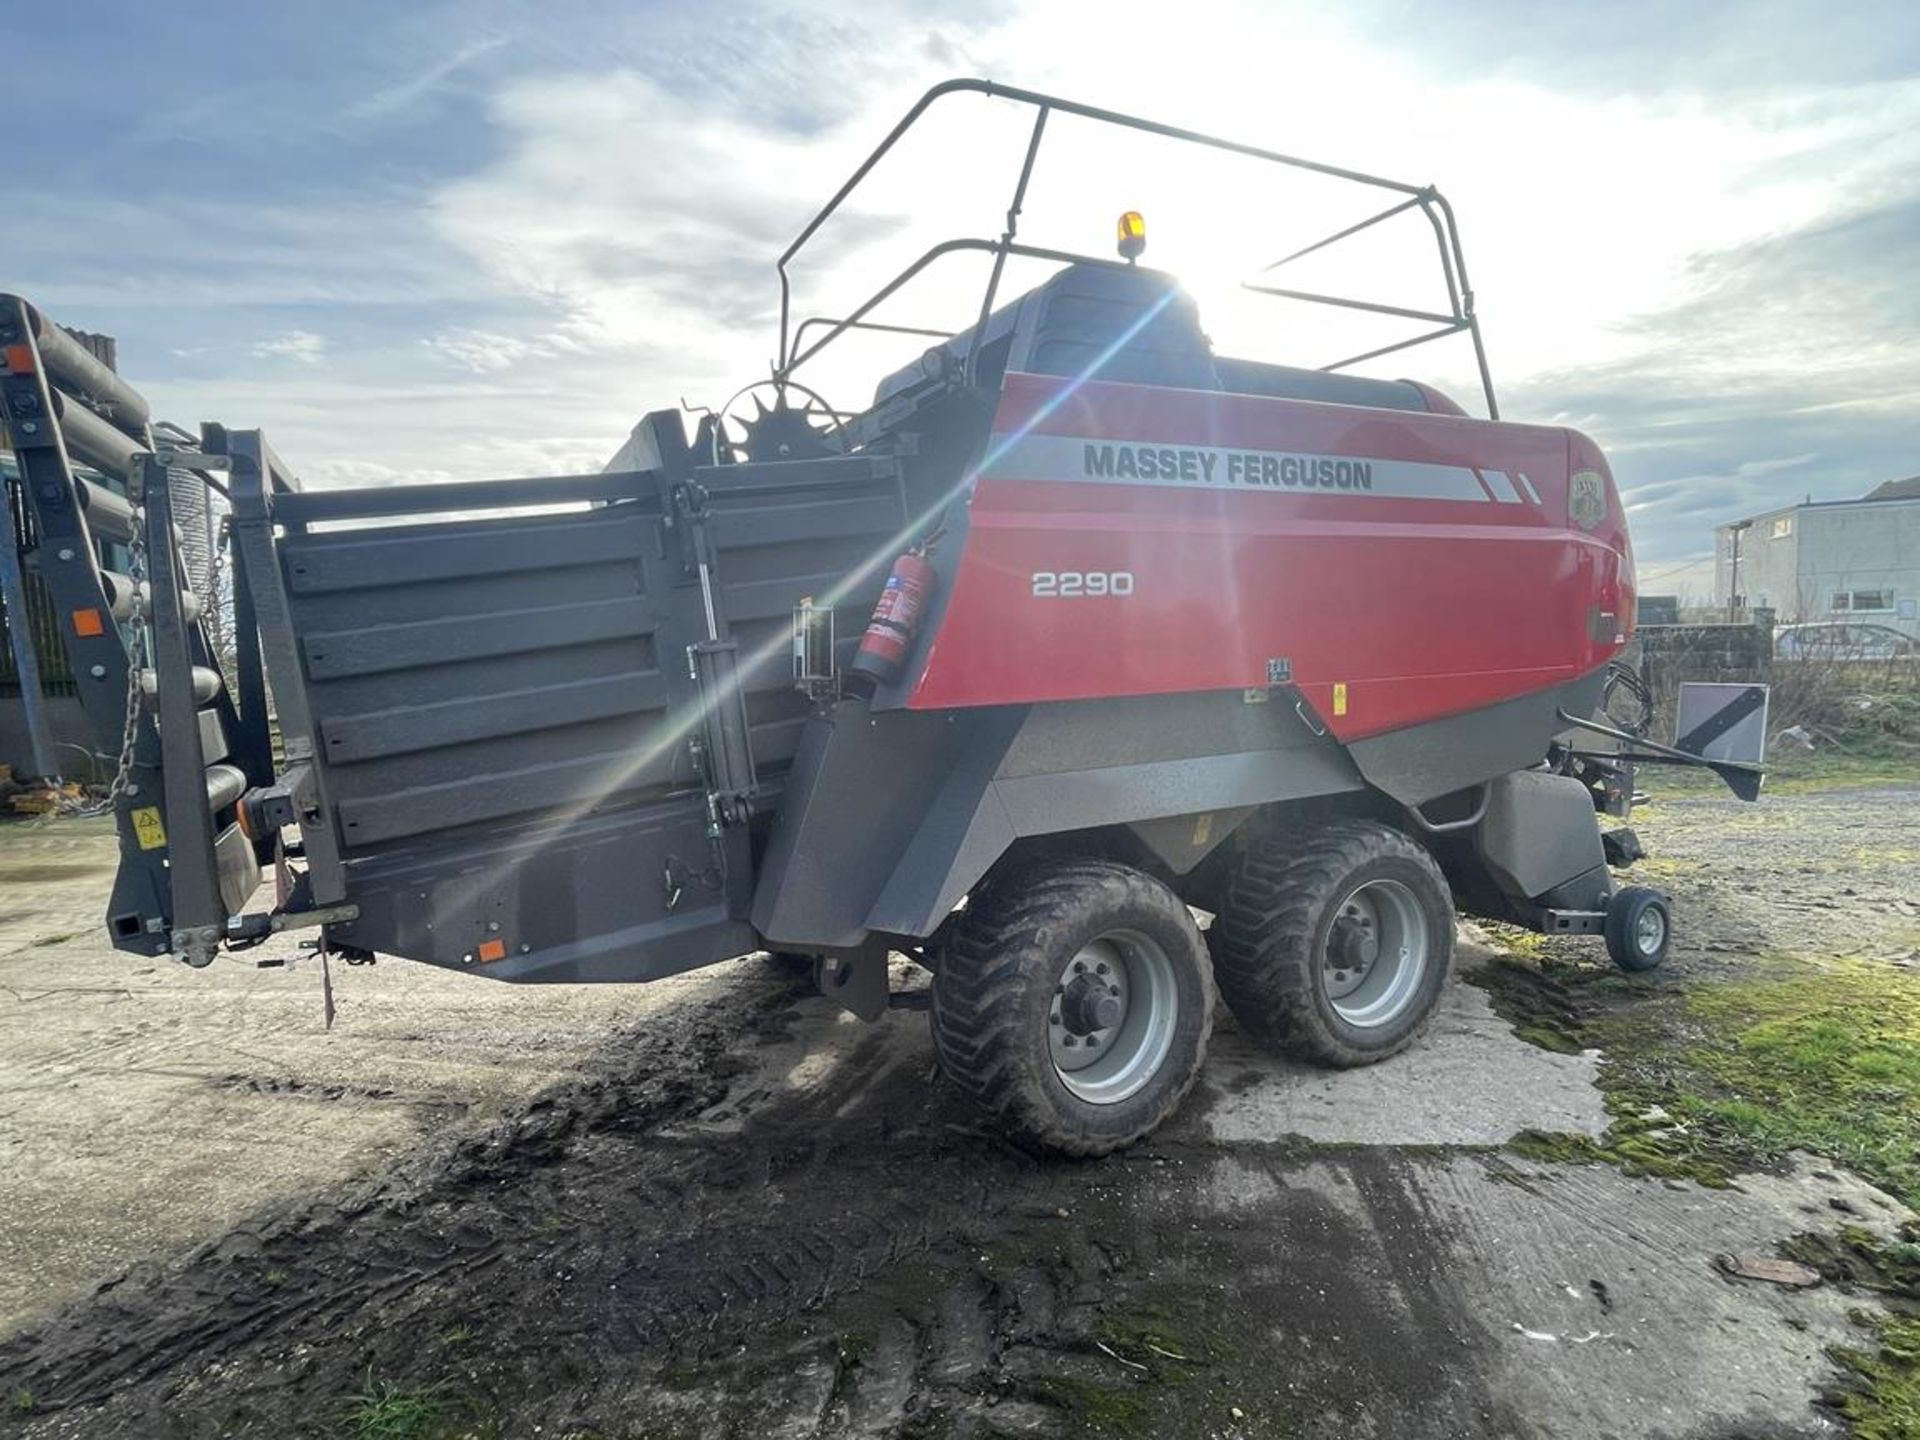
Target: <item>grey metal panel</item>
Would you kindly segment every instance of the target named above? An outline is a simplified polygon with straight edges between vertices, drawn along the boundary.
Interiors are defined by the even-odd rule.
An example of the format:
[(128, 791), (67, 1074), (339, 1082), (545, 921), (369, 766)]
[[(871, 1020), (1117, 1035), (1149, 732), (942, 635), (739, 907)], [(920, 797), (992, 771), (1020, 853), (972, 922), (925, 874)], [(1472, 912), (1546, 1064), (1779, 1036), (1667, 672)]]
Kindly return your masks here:
[(224, 438), (232, 464), (233, 544), (237, 575), (236, 596), (243, 587), (253, 605), (264, 665), (281, 731), (285, 772), (304, 771), (312, 788), (313, 807), (298, 816), (313, 898), (323, 905), (343, 900), (345, 883), (327, 770), (316, 762), (317, 726), (297, 645), (298, 623), (284, 581), (275, 542), (271, 507), (274, 496), (299, 489), (297, 478), (286, 471), (258, 431), (235, 431)]
[(868, 931), (928, 935), (1015, 839), (1214, 809), (1230, 809), (1362, 788), (1363, 782), (1335, 743), (1310, 731), (1284, 703), (1246, 705), (1238, 692), (1020, 708), (947, 712), (869, 711), (864, 702), (845, 702), (808, 728), (788, 781), (755, 894), (754, 922), (772, 944), (853, 945)]
[(296, 595), (342, 589), (380, 588), (478, 574), (557, 569), (637, 556), (650, 525), (642, 514), (622, 515), (618, 506), (587, 515), (528, 517), (512, 522), (476, 522), (464, 527), (425, 527), (333, 533), (304, 537), (283, 547), (289, 587)]
[[(1289, 707), (1271, 702), (1248, 706), (1239, 692), (1207, 693), (1031, 708), (960, 839), (946, 836), (947, 819), (926, 825), (897, 868), (867, 922), (872, 929), (916, 935), (930, 933), (1016, 837), (1062, 833), (1208, 810), (1224, 810), (1360, 790), (1364, 782), (1338, 745), (1308, 729)], [(1235, 735), (1268, 748), (1216, 749)]]
[(1128, 828), (1160, 861), (1176, 874), (1185, 874), (1191, 870), (1253, 813), (1253, 807), (1230, 807), (1130, 822)]
[(1348, 748), (1365, 779), (1405, 805), (1417, 805), (1539, 762), (1561, 727), (1556, 714), (1563, 705), (1571, 715), (1589, 715), (1596, 707), (1605, 676), (1604, 667), (1588, 675), (1506, 702), (1386, 734), (1354, 741)]
[[(151, 643), (158, 684), (156, 724), (161, 738), (163, 761), (161, 780), (174, 946), (184, 948), (183, 933), (222, 927), (229, 912), (222, 905), (213, 818), (207, 808), (206, 765), (224, 758), (225, 748), (216, 712), (196, 709), (193, 696), (192, 661), (172, 538), (171, 503), (163, 467), (151, 459), (144, 463), (149, 490), (145, 518), (154, 600)], [(214, 948), (207, 936), (196, 963), (205, 963)]]
[(994, 787), (1016, 832), (1023, 835), (1055, 833), (1153, 818), (1352, 791), (1362, 788), (1360, 777), (1338, 748), (1298, 748), (1213, 755), (1080, 770), (996, 782)]
[(657, 617), (645, 598), (632, 598), (449, 617), (345, 631), (309, 633), (301, 641), (310, 677), (316, 680), (405, 669), (424, 664), (510, 655), (567, 643), (575, 644), (626, 635), (651, 635)]
[(1474, 833), (1475, 849), (1509, 900), (1534, 900), (1572, 880), (1599, 869), (1604, 878), (1605, 856), (1591, 793), (1580, 779), (1539, 771), (1521, 771), (1490, 780), (1487, 812)]
[(528, 765), (510, 771), (476, 771), (457, 778), (338, 801), (337, 808), (345, 840), (350, 848), (534, 811), (575, 806), (590, 808), (623, 794), (656, 786), (660, 778), (655, 766), (640, 766), (630, 750), (614, 750), (580, 757)]
[(824, 595), (843, 580), (843, 571), (815, 571), (796, 575), (780, 576), (753, 583), (730, 582), (723, 585), (724, 604), (729, 620), (735, 624), (763, 620), (788, 617), (801, 596), (809, 594)]
[(661, 597), (651, 594), (649, 560), (657, 570), (658, 559), (624, 556), (593, 565), (568, 567), (558, 572), (539, 571), (483, 572), (444, 578), (427, 585), (410, 585), (402, 576), (380, 587), (303, 594), (297, 597), (303, 633), (354, 631), (395, 624), (499, 614), (644, 598), (657, 606)]
[(658, 671), (640, 671), (579, 680), (565, 685), (494, 693), (481, 702), (464, 699), (322, 720), (324, 755), (333, 763), (407, 753), (480, 739), (528, 733), (665, 706), (665, 687)]
[(260, 884), (262, 871), (251, 841), (236, 825), (228, 825), (217, 838), (214, 848), (220, 897), (227, 916), (235, 915), (241, 912)]
[(203, 764), (208, 766), (227, 759), (229, 753), (224, 731), (219, 713), (212, 709), (197, 710), (197, 725), (202, 753)]
[(1001, 780), (1084, 769), (1092, 765), (1138, 764), (1178, 756), (1234, 754), (1304, 743), (1314, 738), (1281, 692), (1259, 692), (1261, 701), (1249, 704), (1241, 691), (1112, 698), (1035, 706), (996, 777)]
[[(486, 704), (494, 694), (545, 687), (558, 687), (607, 675), (637, 672), (659, 673), (651, 639), (645, 636), (624, 636), (583, 645), (557, 643), (548, 649), (521, 651), (506, 657), (485, 657), (419, 664), (408, 668), (318, 681), (313, 686), (316, 708), (324, 720), (452, 701)], [(684, 674), (684, 660), (675, 668)]]
[(754, 509), (717, 509), (709, 523), (709, 537), (720, 551), (765, 545), (851, 537), (891, 535), (898, 527), (898, 505), (880, 506), (870, 494), (844, 498), (817, 499), (810, 502)]
[(871, 713), (864, 701), (847, 700), (809, 724), (787, 780), (757, 880), (752, 915), (755, 926), (771, 943), (826, 946), (857, 943), (867, 929), (869, 913), (895, 870), (928, 871), (919, 888), (937, 888), (952, 867), (952, 851), (963, 842), (990, 784), (992, 772), (1019, 724), (1021, 710)]
[[(545, 823), (521, 823), (451, 835), (438, 843), (351, 862), (353, 892), (361, 918), (331, 931), (341, 941), (500, 979), (534, 981), (645, 980), (753, 950), (756, 940), (739, 913), (744, 884), (736, 885), (732, 871), (737, 864), (744, 882), (744, 858), (729, 854), (723, 875), (707, 837), (704, 801), (697, 795)], [(499, 941), (502, 959), (480, 960), (478, 947), (487, 940)], [(664, 873), (671, 864), (682, 879), (670, 890)]]

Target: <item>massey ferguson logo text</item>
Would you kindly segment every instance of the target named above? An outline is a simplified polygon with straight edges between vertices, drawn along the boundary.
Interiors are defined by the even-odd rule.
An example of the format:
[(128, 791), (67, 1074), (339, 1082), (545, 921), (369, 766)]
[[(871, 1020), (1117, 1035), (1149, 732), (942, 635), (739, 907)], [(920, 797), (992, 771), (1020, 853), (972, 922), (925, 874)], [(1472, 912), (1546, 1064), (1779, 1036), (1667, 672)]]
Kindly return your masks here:
[(1373, 462), (1312, 456), (1179, 447), (1159, 447), (1086, 443), (1083, 448), (1086, 479), (1149, 480), (1201, 485), (1222, 484), (1229, 486), (1371, 491), (1374, 485)]

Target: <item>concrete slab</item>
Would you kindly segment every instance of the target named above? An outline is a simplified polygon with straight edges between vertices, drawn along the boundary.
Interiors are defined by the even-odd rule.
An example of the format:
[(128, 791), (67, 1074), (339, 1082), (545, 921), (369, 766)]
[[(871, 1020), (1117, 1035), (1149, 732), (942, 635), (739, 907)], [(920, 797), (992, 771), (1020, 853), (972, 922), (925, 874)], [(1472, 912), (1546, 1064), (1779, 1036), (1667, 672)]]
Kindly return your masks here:
[[(1596, 1081), (1598, 1052), (1570, 1056), (1546, 1051), (1519, 1039), (1493, 1011), (1483, 990), (1455, 981), (1425, 1037), (1407, 1051), (1380, 1064), (1347, 1071), (1330, 1071), (1281, 1060), (1253, 1046), (1238, 1029), (1225, 1025), (1216, 1033), (1206, 1082), (1212, 1094), (1206, 1122), (1213, 1140), (1230, 1144), (1299, 1138), (1314, 1142), (1369, 1145), (1499, 1145), (1526, 1129), (1601, 1135), (1608, 1123)], [(1463, 954), (1465, 968), (1485, 962), (1484, 950)]]

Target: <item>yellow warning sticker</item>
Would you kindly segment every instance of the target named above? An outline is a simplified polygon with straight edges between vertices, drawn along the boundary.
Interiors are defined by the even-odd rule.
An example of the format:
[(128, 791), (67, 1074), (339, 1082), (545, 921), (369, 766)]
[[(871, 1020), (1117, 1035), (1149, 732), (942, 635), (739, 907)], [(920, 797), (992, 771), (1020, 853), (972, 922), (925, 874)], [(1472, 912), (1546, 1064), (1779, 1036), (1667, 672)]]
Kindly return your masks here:
[(1348, 686), (1343, 682), (1333, 684), (1333, 715), (1342, 717), (1348, 713)]
[(144, 807), (131, 811), (131, 818), (137, 843), (142, 850), (153, 850), (163, 848), (168, 844), (160, 809), (156, 807)]
[(1208, 844), (1212, 835), (1214, 816), (1213, 812), (1207, 812), (1199, 816), (1196, 822), (1192, 839), (1192, 846), (1197, 848)]

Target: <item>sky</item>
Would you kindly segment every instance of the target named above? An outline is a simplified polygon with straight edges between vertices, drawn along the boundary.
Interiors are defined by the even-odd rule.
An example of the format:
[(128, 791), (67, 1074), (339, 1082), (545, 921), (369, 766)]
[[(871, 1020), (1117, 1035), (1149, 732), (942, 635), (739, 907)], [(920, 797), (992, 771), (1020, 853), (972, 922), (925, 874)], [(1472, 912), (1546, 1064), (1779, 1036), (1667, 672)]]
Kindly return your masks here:
[[(645, 410), (717, 404), (768, 371), (778, 319), (774, 257), (924, 88), (974, 74), (1443, 190), (1455, 205), (1504, 416), (1581, 428), (1603, 444), (1629, 506), (1645, 591), (1710, 594), (1712, 525), (1802, 498), (1844, 499), (1920, 468), (1920, 10), (1877, 0), (1524, 4), (1520, 0), (1128, 3), (736, 0), (508, 0), (141, 3), (0, 6), (11, 146), (0, 176), (0, 288), (18, 289), (65, 324), (118, 336), (122, 369), (168, 419), (258, 428), (313, 486), (597, 470)], [(1236, 289), (1264, 261), (1366, 213), (1367, 195), (1053, 122), (1022, 218), (1022, 239), (1103, 253), (1121, 209), (1148, 214), (1149, 260), (1181, 276), (1221, 350), (1285, 363), (1322, 364), (1378, 338)], [(795, 265), (797, 314), (840, 314), (912, 255), (949, 236), (999, 234), (1030, 118), (1001, 101), (948, 100)], [(1442, 301), (1429, 237), (1388, 225), (1302, 280), (1417, 307)], [(889, 340), (839, 346), (801, 375), (850, 410), (924, 342)], [(899, 297), (891, 319), (958, 329), (970, 321), (983, 277), (964, 263), (937, 268)], [(1449, 341), (1371, 367), (1436, 383), (1477, 404), (1470, 352)]]

